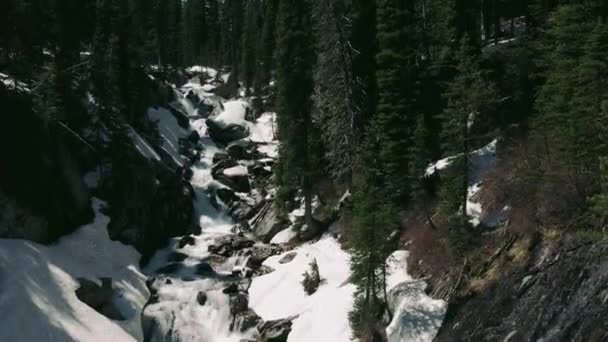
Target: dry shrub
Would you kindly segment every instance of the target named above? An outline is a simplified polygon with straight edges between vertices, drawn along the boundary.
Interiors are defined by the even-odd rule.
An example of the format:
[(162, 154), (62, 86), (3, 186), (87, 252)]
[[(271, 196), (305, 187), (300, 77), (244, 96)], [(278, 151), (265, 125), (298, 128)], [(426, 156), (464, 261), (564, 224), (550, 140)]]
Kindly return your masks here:
[(402, 229), (401, 241), (409, 252), (408, 263), (408, 271), (416, 277), (424, 277), (426, 276), (437, 277), (451, 270), (451, 259), (448, 247), (446, 243), (441, 237), (440, 232), (432, 228), (428, 223), (423, 213), (425, 209), (416, 207), (409, 210), (402, 215), (401, 225)]

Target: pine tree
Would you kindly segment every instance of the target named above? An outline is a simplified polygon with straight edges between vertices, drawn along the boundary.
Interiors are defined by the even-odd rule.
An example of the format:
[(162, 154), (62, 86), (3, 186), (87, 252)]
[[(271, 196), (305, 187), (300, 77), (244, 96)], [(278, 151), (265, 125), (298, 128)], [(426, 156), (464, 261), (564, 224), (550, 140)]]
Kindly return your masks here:
[(280, 151), (278, 179), (282, 192), (288, 193), (290, 189), (301, 188), (304, 194), (305, 206), (305, 220), (309, 231), (316, 231), (317, 225), (312, 216), (312, 202), (313, 186), (319, 167), (317, 137), (317, 130), (312, 119), (312, 106), (311, 95), (313, 91), (313, 81), (312, 72), (314, 63), (313, 36), (311, 30), (310, 6), (308, 1), (296, 0), (282, 0), (279, 6), (277, 26), (277, 81), (278, 85), (277, 104)]
[(358, 130), (361, 125), (361, 111), (355, 102), (354, 94), (358, 92), (357, 83), (353, 74), (353, 49), (348, 40), (350, 35), (349, 23), (346, 18), (343, 0), (321, 0), (316, 2), (314, 7), (315, 27), (318, 42), (317, 51), (317, 63), (314, 75), (315, 91), (316, 121), (324, 123), (321, 128), (329, 170), (335, 180), (350, 182), (350, 177), (355, 161), (360, 133)]
[(398, 1), (390, 0), (378, 1), (377, 18), (378, 52), (376, 56), (376, 76), (378, 95), (377, 112), (373, 118), (368, 134), (368, 139), (375, 139), (379, 142), (377, 146), (378, 159), (383, 173), (383, 185), (394, 200), (407, 200), (409, 193), (407, 172), (409, 161), (407, 151), (410, 145), (411, 128), (413, 123), (412, 101), (415, 96), (415, 62), (411, 48), (413, 44), (413, 38), (405, 33), (412, 27), (407, 24), (411, 13), (409, 8), (403, 8)]
[(458, 74), (448, 87), (446, 95), (448, 102), (447, 107), (442, 115), (442, 130), (441, 135), (445, 153), (461, 155), (457, 164), (458, 168), (453, 191), (453, 208), (459, 211), (459, 219), (454, 223), (461, 227), (468, 227), (467, 210), (467, 199), (469, 182), (470, 154), (473, 147), (472, 143), (473, 139), (471, 128), (475, 121), (481, 121), (486, 120), (495, 101), (495, 94), (492, 84), (490, 84), (479, 66), (475, 47), (471, 45), (470, 40), (465, 36), (461, 41), (461, 45), (457, 57), (458, 63), (457, 70)]
[(260, 3), (256, 0), (246, 0), (244, 12), (245, 12), (244, 19), (245, 19), (244, 23), (241, 46), (241, 59), (240, 64), (241, 74), (241, 78), (245, 86), (246, 94), (250, 94), (254, 81), (254, 75), (257, 70), (256, 51), (256, 47), (258, 44), (258, 34), (260, 27)]

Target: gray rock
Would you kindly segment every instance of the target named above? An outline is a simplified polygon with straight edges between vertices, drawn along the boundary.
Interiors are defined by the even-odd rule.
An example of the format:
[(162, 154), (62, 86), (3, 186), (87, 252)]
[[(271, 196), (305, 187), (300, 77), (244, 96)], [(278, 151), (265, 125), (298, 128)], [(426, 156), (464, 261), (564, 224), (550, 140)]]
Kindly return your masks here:
[(278, 320), (268, 321), (260, 323), (257, 328), (260, 335), (260, 342), (287, 342), (287, 339), (291, 331), (292, 321), (295, 317), (283, 319)]
[(285, 264), (290, 262), (297, 256), (297, 252), (290, 252), (283, 256), (279, 261), (280, 264)]
[(278, 210), (275, 208), (274, 203), (267, 203), (262, 209), (254, 221), (253, 226), (253, 233), (264, 242), (267, 243), (279, 232), (289, 226), (289, 222), (287, 219), (279, 217)]
[(196, 300), (199, 305), (203, 306), (206, 304), (207, 300), (207, 296), (205, 292), (201, 291), (197, 294)]

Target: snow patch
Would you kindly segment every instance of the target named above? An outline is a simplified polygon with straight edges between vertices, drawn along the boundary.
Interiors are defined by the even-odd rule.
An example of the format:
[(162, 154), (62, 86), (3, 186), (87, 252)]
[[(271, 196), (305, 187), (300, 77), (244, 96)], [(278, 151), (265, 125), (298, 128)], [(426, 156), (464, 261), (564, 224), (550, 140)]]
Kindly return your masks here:
[[(96, 217), (93, 222), (80, 228), (76, 232), (61, 239), (54, 245), (46, 246), (23, 240), (0, 239), (0, 312), (6, 313), (0, 321), (0, 341), (110, 341), (117, 342), (142, 340), (140, 317), (141, 309), (149, 295), (145, 282), (145, 277), (138, 269), (140, 255), (132, 248), (110, 239), (106, 230), (110, 219), (99, 211), (104, 203), (97, 199), (92, 199)], [(74, 292), (79, 286), (77, 280), (80, 276), (98, 282), (100, 277), (112, 277), (113, 285), (118, 294), (117, 305), (127, 320), (123, 321), (113, 321), (100, 314), (77, 298)]]
[(248, 175), (248, 171), (246, 167), (241, 165), (237, 165), (237, 166), (230, 168), (224, 169), (223, 174), (229, 177), (241, 176), (245, 176)]
[(244, 122), (245, 120), (246, 110), (248, 107), (248, 103), (243, 100), (235, 100), (224, 103), (224, 108), (223, 112), (218, 115), (214, 120), (221, 128), (225, 128), (232, 125), (238, 125), (242, 126), (246, 124)]
[[(325, 235), (318, 242), (306, 244), (293, 250), (298, 254), (291, 262), (284, 264), (278, 262), (286, 253), (267, 259), (263, 264), (274, 269), (273, 272), (253, 279), (250, 291), (250, 307), (265, 320), (279, 319), (297, 315), (293, 322), (292, 329), (287, 342), (300, 342), (321, 341), (344, 342), (350, 341), (351, 332), (348, 320), (348, 312), (352, 309), (354, 286), (348, 283), (349, 273), (349, 256), (332, 236)], [(314, 258), (318, 262), (320, 274), (324, 281), (313, 295), (308, 296), (304, 291), (301, 282), (303, 278), (302, 274), (309, 269), (309, 264)]]

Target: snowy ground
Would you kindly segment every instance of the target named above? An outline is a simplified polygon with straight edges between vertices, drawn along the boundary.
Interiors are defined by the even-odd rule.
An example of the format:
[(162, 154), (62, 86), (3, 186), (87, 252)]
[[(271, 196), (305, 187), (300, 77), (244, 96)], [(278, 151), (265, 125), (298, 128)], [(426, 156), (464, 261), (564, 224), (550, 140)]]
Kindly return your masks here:
[[(140, 321), (140, 311), (149, 294), (145, 285), (145, 276), (138, 270), (139, 254), (132, 248), (110, 240), (106, 229), (109, 218), (100, 213), (101, 201), (94, 199), (93, 204), (96, 215), (93, 222), (80, 228), (74, 233), (63, 238), (54, 245), (46, 246), (22, 240), (8, 240), (0, 239), (0, 310), (3, 314), (0, 320), (0, 341), (108, 341), (117, 342), (142, 340)], [(96, 282), (101, 277), (111, 277), (120, 295), (114, 300), (121, 312), (128, 320), (122, 322), (110, 320), (80, 301), (75, 294), (78, 284), (76, 280), (79, 276)]]
[[(354, 291), (354, 286), (348, 283), (349, 273), (349, 258), (347, 253), (341, 249), (339, 244), (333, 237), (326, 235), (317, 242), (303, 245), (293, 250), (298, 254), (291, 262), (283, 264), (278, 263), (285, 254), (268, 258), (263, 264), (276, 270), (266, 275), (255, 278), (250, 289), (250, 307), (264, 319), (269, 320), (298, 316), (293, 322), (292, 331), (289, 335), (288, 342), (332, 341), (333, 342), (350, 341), (351, 331), (348, 322), (348, 313), (352, 307), (352, 295)], [(301, 284), (303, 278), (302, 274), (310, 268), (309, 264), (313, 259), (317, 260), (321, 276), (324, 280), (317, 292), (310, 296), (305, 293)]]

